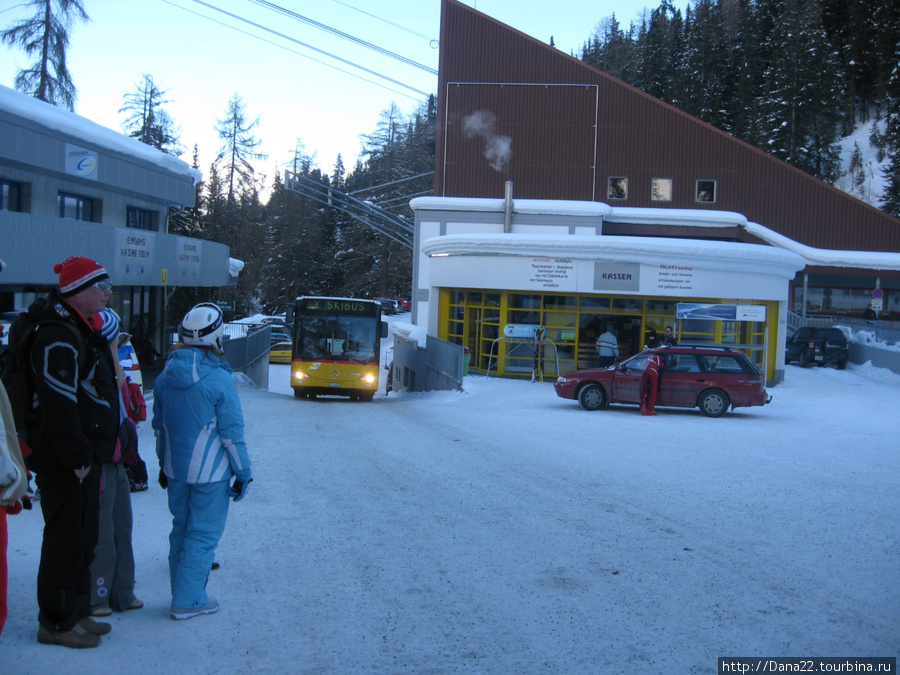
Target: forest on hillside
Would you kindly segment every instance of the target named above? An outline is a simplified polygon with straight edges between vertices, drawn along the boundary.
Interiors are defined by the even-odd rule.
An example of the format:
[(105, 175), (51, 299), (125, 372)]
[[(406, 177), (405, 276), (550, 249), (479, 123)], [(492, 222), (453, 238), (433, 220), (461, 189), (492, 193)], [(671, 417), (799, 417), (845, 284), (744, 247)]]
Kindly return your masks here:
[[(900, 2), (887, 0), (693, 0), (684, 13), (665, 0), (624, 29), (614, 16), (584, 23), (597, 26), (576, 57), (829, 183), (849, 180), (851, 190), (865, 178), (859, 148), (846, 166), (840, 160), (840, 141), (862, 126), (871, 130), (866, 145), (876, 150), (883, 188), (875, 206), (900, 217)], [(205, 177), (197, 186), (196, 207), (171, 212), (169, 232), (225, 243), (244, 264), (237, 286), (224, 289), (179, 288), (170, 299), (170, 312), (176, 316), (199, 300), (235, 300), (237, 315), (282, 312), (293, 296), (311, 294), (363, 297), (409, 295), (412, 263), (410, 248), (342, 207), (349, 202), (380, 207), (401, 227), (413, 223), (409, 198), (431, 192), (437, 104), (434, 96), (407, 114), (394, 105), (382, 112), (376, 128), (361, 135), (362, 150), (356, 164), (348, 169), (339, 155), (330, 170), (321, 170), (299, 144), (291, 156), (280, 159), (271, 185), (259, 171), (257, 122), (248, 118), (246, 102), (237, 93), (230, 98), (216, 128), (221, 144), (216, 159), (209, 167), (199, 167), (197, 145), (193, 145), (193, 164)], [(33, 19), (0, 30), (0, 39), (35, 56), (35, 67), (21, 71), (14, 82), (16, 89), (72, 111), (76, 88), (64, 59), (72, 22), (87, 19), (83, 0), (28, 0), (38, 10)], [(185, 154), (166, 92), (159, 89), (149, 74), (123, 97), (123, 132), (164, 152), (178, 156)]]
[(894, 215), (900, 215), (900, 167), (897, 157), (900, 146), (900, 2), (887, 0), (692, 0), (684, 15), (668, 0), (664, 0), (641, 20), (623, 29), (614, 15), (602, 20), (576, 57), (831, 184), (848, 170), (854, 183), (861, 180), (861, 153), (855, 153), (848, 167), (841, 167), (839, 142), (860, 125), (871, 125), (870, 143), (885, 164), (884, 191), (879, 205)]

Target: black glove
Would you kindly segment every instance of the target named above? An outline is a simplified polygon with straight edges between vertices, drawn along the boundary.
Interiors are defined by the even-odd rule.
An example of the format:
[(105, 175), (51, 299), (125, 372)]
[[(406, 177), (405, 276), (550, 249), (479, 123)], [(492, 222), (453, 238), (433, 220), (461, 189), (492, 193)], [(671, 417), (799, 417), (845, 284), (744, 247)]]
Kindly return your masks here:
[(252, 478), (245, 482), (243, 482), (235, 478), (235, 479), (229, 490), (229, 495), (235, 502), (239, 501), (244, 497), (245, 497), (249, 489), (249, 483), (252, 482)]
[(167, 487), (168, 480), (166, 475), (163, 470), (160, 470), (158, 480), (159, 484), (164, 491)]

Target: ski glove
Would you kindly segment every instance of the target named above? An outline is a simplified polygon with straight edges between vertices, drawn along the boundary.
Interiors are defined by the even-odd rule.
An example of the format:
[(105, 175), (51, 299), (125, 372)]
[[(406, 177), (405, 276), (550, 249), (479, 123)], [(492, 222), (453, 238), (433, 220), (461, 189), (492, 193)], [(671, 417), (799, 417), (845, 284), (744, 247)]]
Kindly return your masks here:
[(162, 489), (167, 489), (167, 483), (168, 481), (167, 476), (161, 468), (158, 478), (158, 482)]
[(229, 495), (235, 502), (239, 501), (245, 497), (248, 491), (250, 482), (252, 482), (252, 478), (244, 482), (236, 478), (229, 491)]

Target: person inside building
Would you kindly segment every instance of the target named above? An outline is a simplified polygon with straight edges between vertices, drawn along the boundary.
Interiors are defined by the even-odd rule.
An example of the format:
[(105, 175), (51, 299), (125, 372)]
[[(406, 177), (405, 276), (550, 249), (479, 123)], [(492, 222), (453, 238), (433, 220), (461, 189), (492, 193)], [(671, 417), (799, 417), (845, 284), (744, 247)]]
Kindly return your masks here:
[(239, 501), (246, 496), (251, 478), (251, 467), (244, 436), (243, 414), (234, 379), (222, 352), (224, 328), (222, 310), (210, 303), (200, 303), (187, 313), (179, 326), (180, 341), (167, 358), (164, 370), (155, 380), (152, 425), (157, 438), (157, 452), (160, 464), (159, 483), (168, 493), (168, 505), (174, 521), (170, 537), (169, 563), (172, 598), (170, 613), (171, 619), (182, 620), (216, 612), (219, 607), (217, 600), (207, 594), (206, 586), (218, 543), (224, 531), (230, 500)]
[(619, 356), (618, 338), (607, 324), (603, 333), (597, 338), (596, 345), (599, 357), (599, 367), (607, 367), (615, 364)]
[(657, 333), (655, 329), (651, 328), (646, 332), (647, 338), (643, 349), (652, 349), (660, 346), (661, 342)]
[(30, 353), (35, 375), (36, 422), (26, 431), (32, 451), (26, 462), (35, 474), (44, 521), (43, 540), (37, 583), (39, 614), (38, 642), (74, 648), (96, 648), (112, 627), (91, 618), (91, 566), (98, 537), (101, 466), (113, 457), (120, 423), (119, 395), (111, 350), (91, 319), (105, 308), (112, 291), (109, 273), (98, 262), (85, 257), (71, 257), (53, 267), (59, 278), (59, 288), (29, 306), (29, 318), (38, 323)]
[(666, 326), (664, 330), (664, 334), (662, 339), (661, 344), (665, 346), (677, 346), (678, 342), (674, 335), (672, 326)]

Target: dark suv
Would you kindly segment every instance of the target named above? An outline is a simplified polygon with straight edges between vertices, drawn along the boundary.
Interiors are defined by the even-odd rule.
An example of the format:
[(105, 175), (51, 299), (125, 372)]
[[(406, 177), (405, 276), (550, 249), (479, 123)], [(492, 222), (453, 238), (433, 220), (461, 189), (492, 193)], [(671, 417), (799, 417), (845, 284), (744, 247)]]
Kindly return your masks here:
[(560, 376), (555, 384), (556, 394), (563, 398), (576, 400), (587, 410), (598, 410), (612, 403), (639, 404), (641, 380), (650, 354), (657, 353), (663, 358), (664, 367), (660, 376), (657, 406), (696, 407), (707, 417), (721, 417), (730, 408), (766, 405), (771, 399), (766, 390), (764, 377), (753, 363), (742, 353), (726, 347), (711, 346), (705, 347), (677, 346), (656, 348), (642, 352), (615, 366), (578, 371)]
[(814, 364), (821, 366), (828, 364), (834, 364), (840, 369), (845, 369), (849, 358), (849, 348), (847, 339), (842, 331), (836, 328), (823, 328), (803, 327), (796, 331), (787, 341), (786, 348), (785, 363), (798, 362), (801, 367), (808, 367)]

